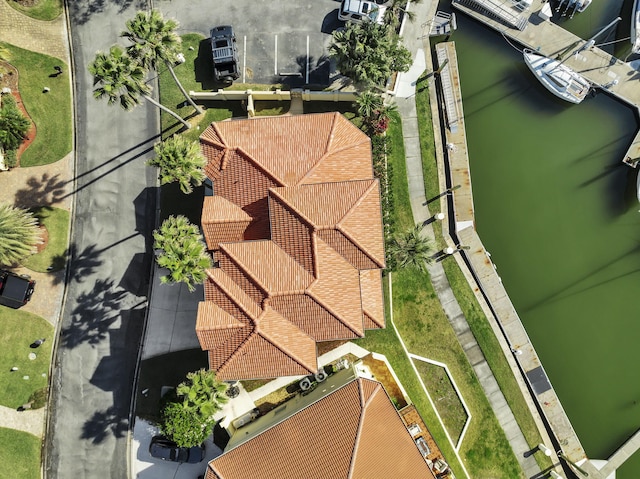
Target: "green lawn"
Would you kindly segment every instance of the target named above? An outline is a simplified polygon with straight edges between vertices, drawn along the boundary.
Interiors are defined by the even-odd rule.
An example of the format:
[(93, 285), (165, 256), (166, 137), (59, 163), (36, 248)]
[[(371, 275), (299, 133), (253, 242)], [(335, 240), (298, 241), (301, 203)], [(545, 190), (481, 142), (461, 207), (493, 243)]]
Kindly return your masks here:
[[(455, 296), (484, 355), (529, 445), (533, 448), (542, 441), (540, 435), (511, 369), (504, 356), (499, 343), (491, 327), (465, 277), (455, 261), (451, 259), (441, 262)], [(429, 94), (426, 79), (422, 78), (418, 81), (416, 99), (426, 197), (431, 198), (439, 194), (438, 182)], [(433, 222), (438, 248), (444, 247), (444, 241), (440, 222)], [(542, 455), (535, 455), (536, 459), (543, 470), (552, 465), (550, 459)], [(429, 204), (430, 213), (434, 214), (440, 211), (440, 201), (434, 201)]]
[(60, 208), (50, 207), (40, 207), (33, 210), (41, 225), (45, 226), (48, 233), (48, 244), (44, 250), (28, 258), (22, 264), (26, 267), (34, 271), (43, 272), (47, 272), (50, 266), (52, 271), (62, 269), (64, 265), (65, 252), (68, 246), (68, 233), (70, 217), (69, 212)]
[[(0, 334), (2, 349), (0, 356), (0, 404), (15, 409), (27, 402), (30, 396), (34, 391), (47, 386), (48, 382), (47, 376), (50, 363), (54, 329), (47, 321), (36, 315), (23, 311), (0, 306)], [(29, 347), (34, 341), (41, 338), (47, 339), (40, 347), (33, 349)], [(28, 355), (32, 352), (36, 354), (36, 359), (30, 360)], [(35, 294), (46, 294), (46, 291), (38, 291), (37, 285)], [(10, 371), (14, 367), (19, 367), (18, 371)], [(28, 379), (23, 378), (28, 375)]]
[(38, 0), (34, 6), (28, 7), (23, 6), (14, 0), (9, 0), (8, 2), (12, 7), (28, 16), (38, 20), (49, 21), (58, 17), (62, 12), (62, 0)]
[(37, 437), (25, 432), (0, 427), (0, 465), (0, 479), (40, 479), (41, 440)]
[[(49, 164), (59, 160), (72, 150), (72, 139), (71, 94), (68, 66), (59, 59), (22, 49), (7, 43), (0, 43), (11, 52), (11, 62), (19, 71), (19, 89), (23, 102), (37, 129), (35, 140), (21, 156), (20, 163), (21, 167)], [(62, 74), (56, 77), (50, 77), (56, 65), (62, 66)], [(47, 94), (42, 91), (45, 86), (51, 88)]]

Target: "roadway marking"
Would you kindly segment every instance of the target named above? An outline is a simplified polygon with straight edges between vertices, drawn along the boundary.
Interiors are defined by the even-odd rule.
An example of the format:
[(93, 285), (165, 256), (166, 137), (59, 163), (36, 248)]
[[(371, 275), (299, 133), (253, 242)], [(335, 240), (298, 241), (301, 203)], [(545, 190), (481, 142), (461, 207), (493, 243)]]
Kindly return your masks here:
[(278, 74), (278, 70), (277, 68), (278, 62), (277, 63), (278, 46), (278, 38), (277, 33), (275, 36), (274, 34), (275, 40), (275, 46), (274, 51), (275, 49), (274, 68), (274, 73), (277, 77)]
[(244, 38), (243, 55), (243, 78), (242, 82), (245, 83), (246, 83), (246, 54), (247, 46), (246, 35), (242, 38)]
[(309, 52), (309, 35), (307, 35), (306, 42), (306, 84), (310, 83), (309, 82), (309, 65), (310, 61)]

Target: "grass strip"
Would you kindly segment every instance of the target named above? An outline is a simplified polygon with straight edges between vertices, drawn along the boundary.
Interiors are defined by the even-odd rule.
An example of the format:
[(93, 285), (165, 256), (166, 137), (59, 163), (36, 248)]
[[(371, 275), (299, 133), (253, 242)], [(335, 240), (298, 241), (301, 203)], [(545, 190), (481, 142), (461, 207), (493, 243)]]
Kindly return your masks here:
[(42, 206), (32, 210), (41, 225), (46, 228), (48, 235), (48, 242), (44, 250), (27, 258), (22, 264), (33, 271), (44, 272), (59, 270), (63, 268), (65, 264), (65, 252), (68, 245), (68, 233), (70, 217), (69, 212), (63, 209), (52, 207)]
[[(19, 70), (19, 91), (26, 110), (35, 124), (37, 131), (34, 141), (23, 153), (20, 159), (20, 166), (25, 167), (49, 164), (61, 159), (72, 150), (72, 141), (71, 95), (69, 73), (69, 68), (62, 60), (49, 56), (22, 49), (7, 43), (0, 43), (9, 50), (11, 57), (10, 63)], [(55, 73), (54, 66), (62, 66), (62, 73), (54, 77), (49, 76)], [(43, 91), (44, 87), (51, 88), (47, 93)]]
[[(51, 348), (54, 331), (52, 326), (45, 320), (37, 315), (20, 310), (15, 310), (4, 306), (0, 306), (0, 338), (2, 338), (2, 354), (0, 354), (0, 405), (15, 409), (28, 402), (29, 398), (34, 391), (47, 386), (48, 382), (47, 378), (51, 356)], [(37, 348), (29, 348), (33, 342), (44, 337), (46, 341)], [(39, 291), (37, 286), (34, 294), (47, 294), (47, 291)], [(33, 353), (37, 356), (34, 360), (29, 359), (29, 353)], [(12, 371), (15, 366), (18, 370)]]
[(31, 434), (21, 431), (0, 427), (0, 462), (2, 466), (0, 469), (0, 479), (40, 479), (40, 450), (41, 440), (37, 437)]
[[(502, 391), (529, 446), (534, 447), (542, 441), (534, 420), (529, 411), (521, 390), (506, 359), (491, 327), (464, 275), (455, 261), (443, 261), (442, 264), (454, 294), (475, 337)], [(416, 103), (426, 197), (432, 198), (440, 194), (434, 142), (434, 134), (427, 78), (421, 77), (417, 83)], [(445, 244), (441, 224), (435, 221), (432, 225), (436, 236), (436, 248), (443, 248)], [(535, 455), (540, 468), (544, 470), (552, 465), (551, 460), (544, 455)], [(429, 204), (430, 213), (434, 214), (440, 211), (440, 201), (434, 201)]]

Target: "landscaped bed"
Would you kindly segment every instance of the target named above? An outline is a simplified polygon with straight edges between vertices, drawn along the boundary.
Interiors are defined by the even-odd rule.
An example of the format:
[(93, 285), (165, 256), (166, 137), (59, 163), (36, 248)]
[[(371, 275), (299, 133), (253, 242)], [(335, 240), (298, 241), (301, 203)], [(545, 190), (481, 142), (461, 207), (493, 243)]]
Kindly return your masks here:
[(62, 12), (62, 0), (9, 0), (8, 2), (12, 7), (26, 15), (35, 19), (46, 21), (52, 20), (58, 17)]
[(22, 265), (34, 271), (43, 272), (58, 270), (63, 268), (65, 263), (65, 252), (68, 246), (69, 212), (60, 208), (48, 207), (40, 207), (32, 210), (34, 214), (43, 228), (44, 238), (45, 241), (38, 253), (31, 256), (25, 260)]
[[(18, 86), (22, 101), (29, 115), (36, 126), (36, 135), (29, 147), (23, 152), (19, 159), (19, 163), (22, 167), (48, 164), (60, 160), (71, 151), (72, 143), (71, 93), (68, 66), (59, 59), (22, 49), (7, 43), (0, 42), (11, 54), (10, 63), (18, 69), (19, 75)], [(61, 74), (56, 75), (55, 65), (61, 67)], [(49, 88), (48, 92), (43, 91), (45, 87)]]

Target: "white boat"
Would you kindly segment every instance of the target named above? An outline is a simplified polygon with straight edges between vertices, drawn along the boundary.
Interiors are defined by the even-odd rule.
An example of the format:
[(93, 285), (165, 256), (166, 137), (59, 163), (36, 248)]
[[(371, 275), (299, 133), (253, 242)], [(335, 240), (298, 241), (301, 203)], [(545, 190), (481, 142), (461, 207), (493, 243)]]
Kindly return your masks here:
[(589, 81), (565, 65), (558, 61), (540, 54), (529, 49), (524, 49), (523, 53), (525, 62), (529, 68), (536, 76), (541, 83), (552, 93), (563, 100), (577, 104), (582, 102), (591, 89), (591, 85)]
[(631, 31), (632, 51), (633, 53), (640, 54), (640, 0), (634, 0), (632, 11)]

